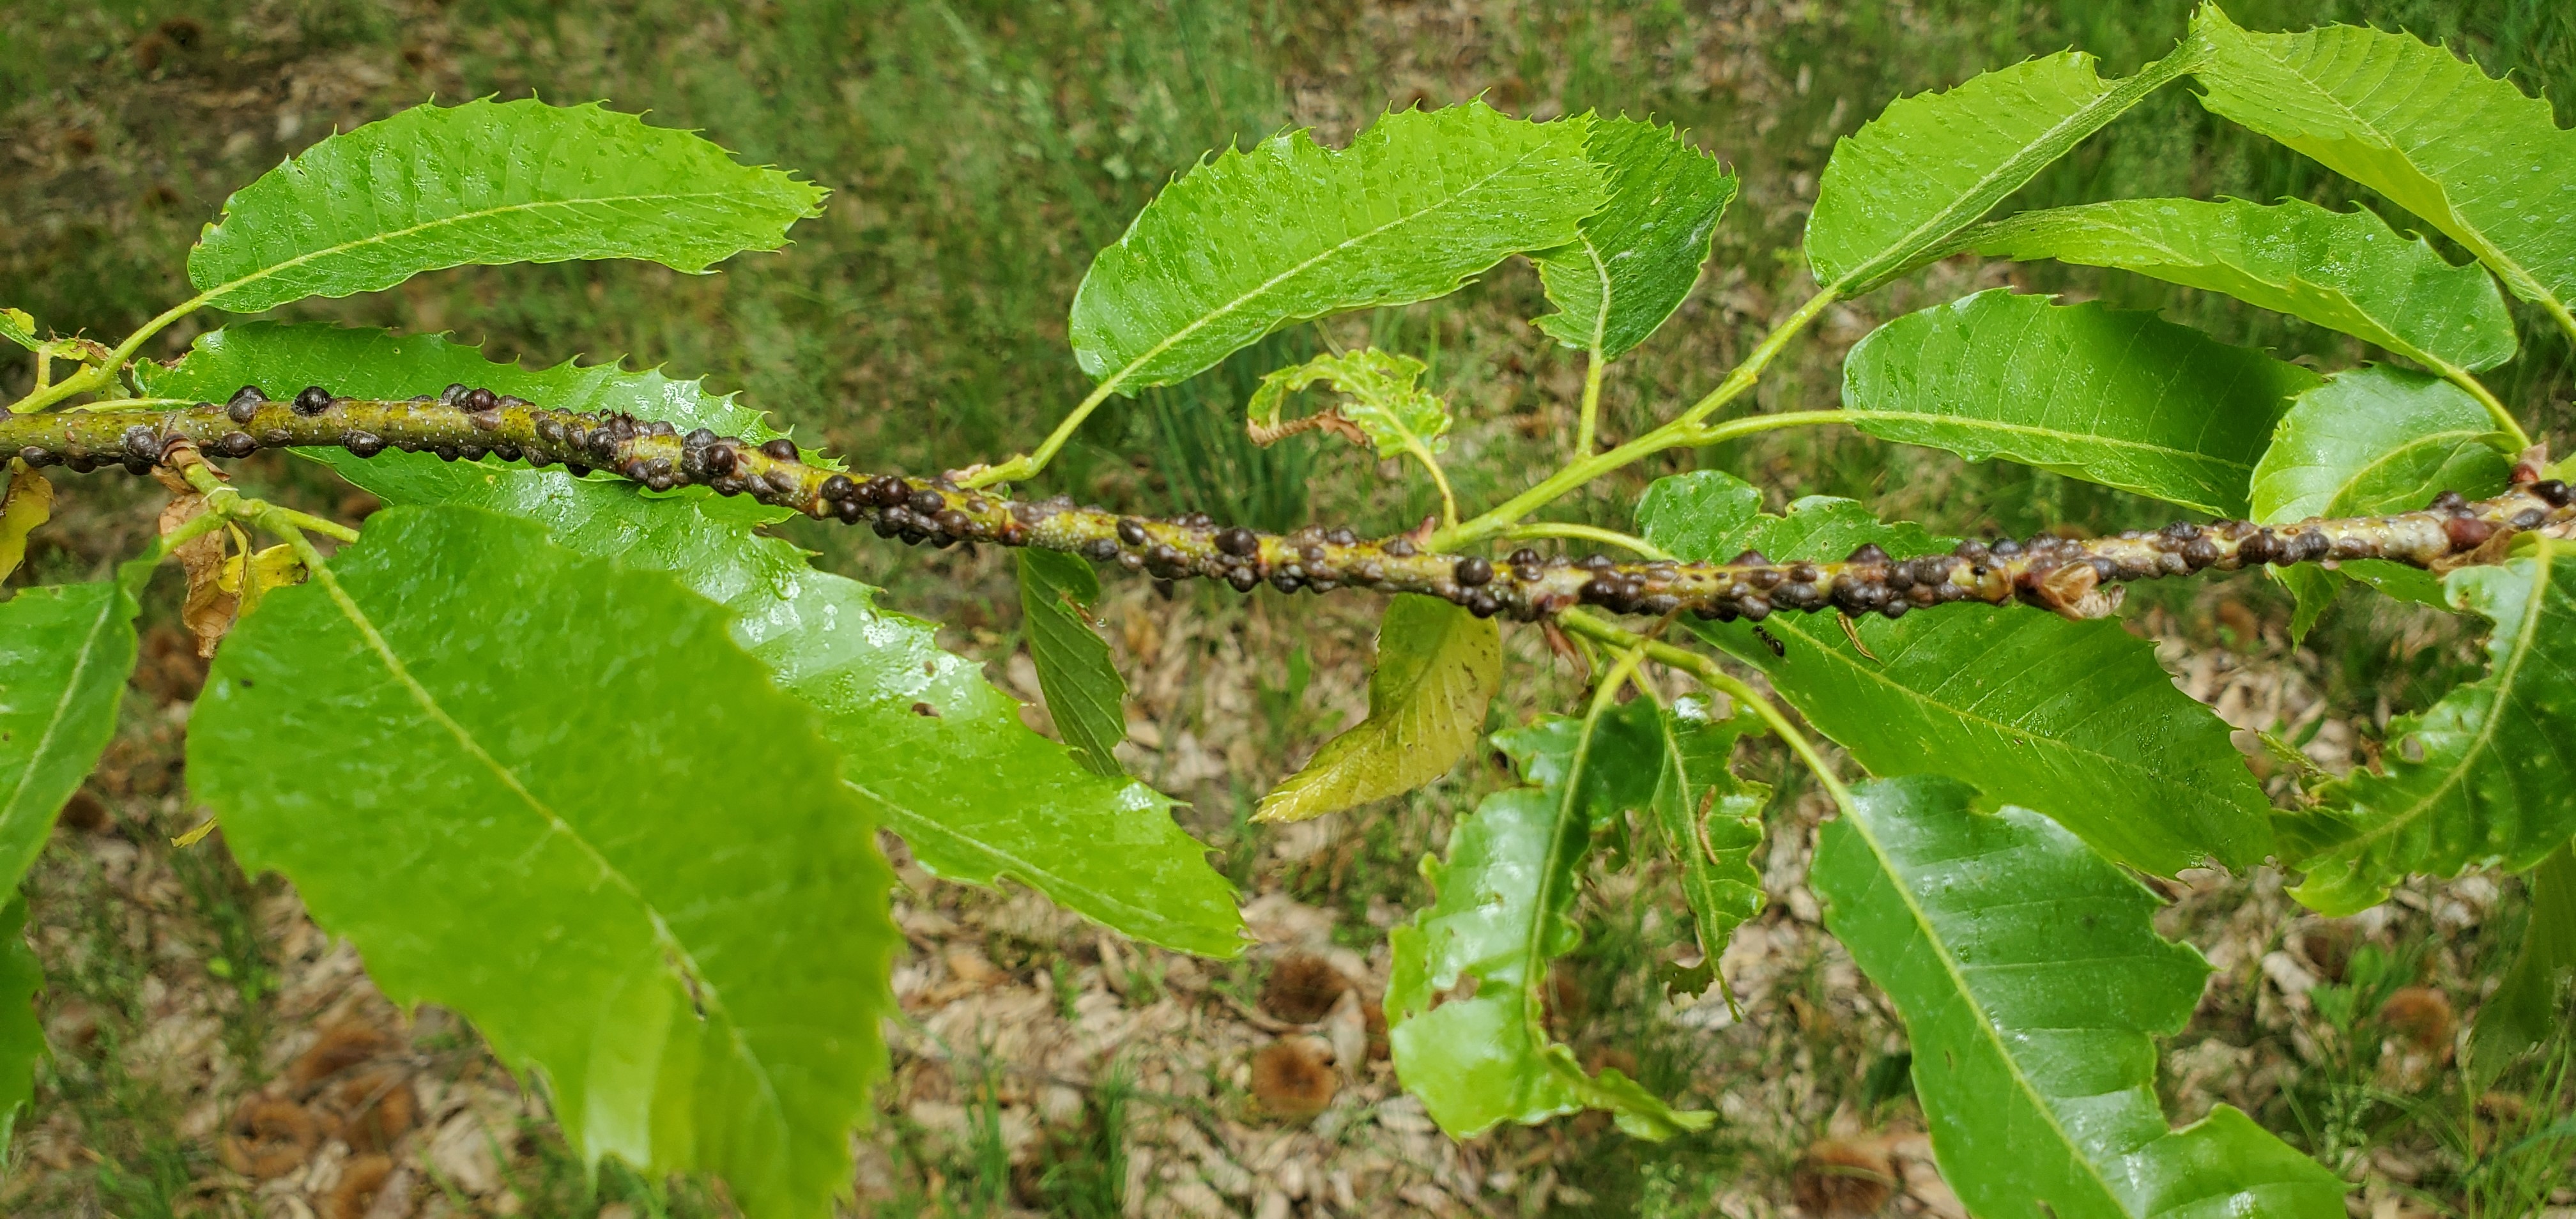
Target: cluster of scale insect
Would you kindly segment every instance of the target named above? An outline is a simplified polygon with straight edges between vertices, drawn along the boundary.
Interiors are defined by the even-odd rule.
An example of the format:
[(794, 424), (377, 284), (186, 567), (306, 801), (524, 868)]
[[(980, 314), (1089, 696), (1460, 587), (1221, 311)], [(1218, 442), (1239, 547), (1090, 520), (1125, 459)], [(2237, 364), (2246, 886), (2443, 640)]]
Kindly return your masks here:
[(2387, 519), (2273, 527), (2241, 521), (2174, 525), (2087, 542), (2056, 537), (1961, 541), (1947, 553), (1899, 559), (1870, 543), (1837, 562), (1776, 562), (1751, 549), (1722, 564), (1551, 557), (1521, 547), (1502, 561), (1423, 553), (1410, 535), (1365, 542), (1349, 529), (1312, 526), (1283, 536), (1218, 525), (1202, 513), (1159, 522), (1076, 505), (1068, 497), (1016, 501), (961, 489), (947, 480), (849, 474), (809, 463), (785, 437), (759, 443), (620, 413), (549, 410), (487, 388), (450, 384), (441, 393), (392, 402), (347, 399), (310, 385), (282, 404), (246, 385), (219, 409), (210, 403), (126, 426), (112, 442), (82, 438), (76, 418), (64, 426), (61, 445), (27, 444), (14, 454), (28, 464), (86, 471), (113, 464), (140, 475), (163, 462), (172, 444), (189, 440), (211, 455), (242, 457), (273, 446), (334, 445), (365, 458), (393, 448), (467, 462), (490, 457), (582, 474), (603, 469), (659, 492), (696, 484), (723, 495), (745, 494), (822, 519), (869, 524), (879, 536), (940, 546), (986, 542), (1062, 549), (1164, 581), (1206, 576), (1246, 592), (1265, 582), (1283, 592), (1327, 592), (1345, 585), (1442, 597), (1481, 617), (1545, 618), (1580, 603), (1632, 615), (1690, 611), (1705, 619), (1758, 621), (1781, 610), (1901, 617), (1915, 609), (1956, 602), (2023, 600), (2062, 609), (2069, 575), (2082, 586), (2273, 564), (2388, 557), (2421, 564), (2480, 548), (2501, 531), (2531, 529), (2569, 516), (2568, 484), (2519, 470), (2514, 493), (2479, 505), (2446, 491), (2424, 511), (2438, 523), (2429, 545), (2396, 546)]

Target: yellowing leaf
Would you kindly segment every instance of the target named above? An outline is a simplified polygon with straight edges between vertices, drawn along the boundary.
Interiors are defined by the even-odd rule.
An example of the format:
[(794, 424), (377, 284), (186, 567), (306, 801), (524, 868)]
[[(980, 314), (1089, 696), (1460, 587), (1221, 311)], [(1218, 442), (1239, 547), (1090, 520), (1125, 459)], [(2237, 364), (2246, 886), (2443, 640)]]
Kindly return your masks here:
[(239, 571), (240, 614), (247, 615), (255, 610), (264, 596), (275, 589), (303, 583), (309, 574), (289, 546), (279, 545), (255, 553), (236, 556), (235, 565)]
[(22, 563), (28, 536), (49, 518), (53, 495), (52, 485), (37, 472), (14, 460), (8, 467), (5, 494), (0, 494), (0, 579), (6, 579)]
[(1275, 822), (1304, 820), (1415, 789), (1443, 775), (1474, 745), (1500, 678), (1500, 635), (1496, 625), (1446, 601), (1407, 594), (1391, 601), (1379, 634), (1376, 666), (1371, 677), (1369, 714), (1360, 724), (1324, 744), (1304, 767), (1263, 798), (1255, 819)]

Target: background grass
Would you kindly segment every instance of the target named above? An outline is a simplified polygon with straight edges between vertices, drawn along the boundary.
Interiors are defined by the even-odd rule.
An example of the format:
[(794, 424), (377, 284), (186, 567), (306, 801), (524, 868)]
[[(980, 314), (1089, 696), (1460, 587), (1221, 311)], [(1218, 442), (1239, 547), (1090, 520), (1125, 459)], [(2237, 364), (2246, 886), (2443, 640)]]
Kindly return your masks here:
[[(2028, 56), (2078, 46), (2123, 73), (2167, 51), (2189, 17), (2189, 0), (1630, 3), (1484, 1), (1451, 6), (1336, 0), (877, 0), (871, 3), (487, 0), (412, 3), (14, 0), (0, 14), (0, 299), (56, 329), (112, 339), (184, 294), (184, 253), (229, 192), (318, 138), (431, 97), (594, 98), (707, 134), (751, 161), (791, 167), (836, 192), (785, 253), (740, 257), (707, 278), (625, 263), (452, 270), (365, 298), (294, 305), (281, 315), (454, 333), (504, 359), (624, 359), (714, 379), (867, 467), (924, 471), (996, 458), (1028, 445), (1086, 388), (1065, 346), (1064, 311), (1084, 267), (1166, 179), (1217, 147), (1309, 124), (1337, 143), (1385, 108), (1477, 97), (1538, 118), (1594, 108), (1678, 122), (1744, 177), (1698, 294), (1655, 340), (1611, 371), (1605, 431), (1631, 435), (1705, 389), (1807, 287), (1795, 243), (1831, 146), (1886, 102)], [(1102, 410), (1047, 477), (1054, 490), (1165, 513), (1194, 509), (1274, 528), (1320, 519), (1391, 530), (1430, 510), (1430, 492), (1342, 449), (1249, 446), (1235, 415), (1258, 374), (1319, 350), (1327, 335), (1306, 326), (1267, 339), (1204, 377)], [(1703, 463), (1750, 477), (1777, 497), (1842, 493), (1950, 531), (2118, 528), (2162, 519), (2166, 511), (2077, 481), (2006, 465), (1976, 466), (1826, 428), (1648, 462), (1558, 506), (1558, 516), (1618, 526), (1648, 479)], [(1462, 413), (1454, 460), (1462, 501), (1487, 503), (1563, 459), (1581, 365), (1524, 323), (1545, 308), (1528, 268), (1515, 262), (1451, 301), (1331, 322), (1330, 338), (1410, 350)], [(2209, 115), (2179, 86), (2154, 96), (2025, 189), (2019, 206), (2163, 194), (2363, 203), (2413, 226), (2381, 201)], [(2213, 296), (2103, 270), (1947, 264), (1835, 312), (1759, 392), (1762, 409), (1821, 408), (1836, 400), (1839, 353), (1884, 318), (1999, 282), (2106, 299), (2330, 368), (2369, 357), (2356, 342)], [(2232, 15), (2257, 29), (2360, 20), (2443, 41), (2553, 98), (2562, 123), (2576, 123), (2576, 8), (2561, 0), (2235, 0)], [(2348, 600), (2310, 643), (2329, 695), (2380, 716), (2429, 703), (2464, 670), (2449, 626)], [(191, 1164), (157, 1093), (74, 1062), (54, 1085), (106, 1148), (98, 1193), (119, 1213), (183, 1212)], [(974, 644), (996, 639), (997, 570), (814, 529), (798, 539)], [(1666, 939), (1616, 907), (1598, 914), (1579, 977), (1613, 1042), (1659, 1087), (1692, 1078), (1680, 1048), (1631, 1015)], [(1577, 1167), (1604, 1213), (1667, 1213), (1766, 1153), (1717, 1141), (1653, 1150), (1615, 1140)], [(2270, 1122), (2325, 1155), (2436, 1122), (2370, 1093), (2371, 1052), (2330, 1059)], [(1411, 805), (1369, 826), (1342, 867), (1281, 877), (1300, 896), (1351, 906), (1410, 893), (1409, 863), (1435, 835), (1433, 811)], [(140, 491), (100, 478), (73, 488), (72, 530), (41, 536), (25, 580), (89, 576), (135, 543)], [(186, 896), (241, 997), (230, 1035), (258, 1043), (263, 965), (238, 872), (189, 862)], [(2526, 324), (2524, 353), (2488, 379), (2535, 431), (2568, 448), (2576, 354), (2554, 330)], [(2269, 586), (2247, 578), (2139, 593), (2208, 644), (2246, 643), (2279, 613)], [(1098, 1161), (1115, 1155), (1120, 1098), (1095, 1098), (1096, 1122), (1054, 1165), (1046, 1191), (1066, 1213), (1104, 1213)], [(1304, 665), (1283, 660), (1257, 693), (1271, 764), (1316, 735)], [(701, 1196), (616, 1176), (594, 1185), (567, 1162), (539, 1185), (544, 1196), (698, 1214)], [(1874, 1048), (1802, 1018), (1777, 1046), (1852, 1084), (1885, 1074)], [(1239, 820), (1254, 789), (1200, 797), (1201, 828), (1249, 883), (1266, 840)], [(148, 960), (108, 953), (55, 985), (136, 1017)], [(272, 462), (259, 469), (309, 497), (328, 494), (306, 473)], [(170, 356), (217, 316), (176, 327), (154, 353)], [(0, 376), (13, 394), (29, 374), (15, 361)], [(1264, 594), (1261, 613), (1308, 612)], [(2492, 973), (2484, 939), (2467, 956)]]

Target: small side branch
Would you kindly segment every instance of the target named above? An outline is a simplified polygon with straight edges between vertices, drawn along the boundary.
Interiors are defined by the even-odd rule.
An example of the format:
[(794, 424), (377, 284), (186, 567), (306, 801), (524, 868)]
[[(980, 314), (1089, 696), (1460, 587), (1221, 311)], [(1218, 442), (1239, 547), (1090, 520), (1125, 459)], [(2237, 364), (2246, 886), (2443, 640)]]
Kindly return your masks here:
[(697, 484), (919, 544), (987, 543), (1064, 551), (1166, 580), (1205, 576), (1245, 591), (1265, 582), (1285, 592), (1351, 587), (1443, 597), (1480, 615), (1542, 620), (1585, 604), (1623, 613), (1759, 620), (1776, 611), (1835, 611), (1891, 617), (1959, 602), (2035, 604), (2072, 617), (2101, 617), (2116, 608), (2123, 582), (2259, 566), (2379, 559), (2435, 570), (2501, 559), (2514, 532), (2576, 533), (2576, 493), (2524, 461), (2507, 493), (2475, 503), (2448, 492), (2420, 512), (2270, 526), (2230, 520), (2087, 540), (1966, 541), (1949, 553), (1896, 559), (1869, 545), (1838, 562), (1776, 562), (1753, 551), (1723, 563), (1544, 558), (1524, 548), (1501, 560), (1428, 550), (1411, 535), (1364, 540), (1348, 529), (1313, 526), (1285, 535), (1219, 525), (1202, 514), (1163, 521), (1077, 505), (1069, 499), (1018, 501), (963, 488), (950, 480), (843, 472), (805, 461), (785, 439), (760, 444), (622, 415), (551, 410), (483, 390), (451, 385), (442, 395), (395, 401), (339, 398), (313, 387), (282, 403), (247, 388), (228, 403), (172, 410), (114, 409), (0, 418), (0, 455), (83, 471), (110, 464), (148, 473), (181, 441), (218, 456), (243, 457), (267, 447), (338, 447), (366, 458), (393, 447), (452, 459), (559, 464), (578, 475), (602, 470), (660, 490)]

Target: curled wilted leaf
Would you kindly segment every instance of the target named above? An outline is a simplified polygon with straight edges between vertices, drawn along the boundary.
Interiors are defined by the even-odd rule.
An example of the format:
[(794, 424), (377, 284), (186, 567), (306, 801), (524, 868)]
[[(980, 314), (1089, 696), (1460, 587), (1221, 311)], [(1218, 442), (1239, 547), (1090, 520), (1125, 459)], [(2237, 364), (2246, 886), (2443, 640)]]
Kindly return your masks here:
[[(1266, 445), (1304, 430), (1325, 429), (1359, 444), (1374, 444), (1377, 456), (1388, 457), (1411, 451), (1434, 454), (1445, 450), (1452, 419), (1444, 400), (1417, 385), (1427, 366), (1412, 357), (1366, 348), (1343, 354), (1326, 353), (1302, 364), (1267, 374), (1247, 404), (1247, 428), (1255, 443)], [(1338, 407), (1282, 422), (1279, 415), (1286, 395), (1303, 389), (1321, 380), (1347, 396)]]

